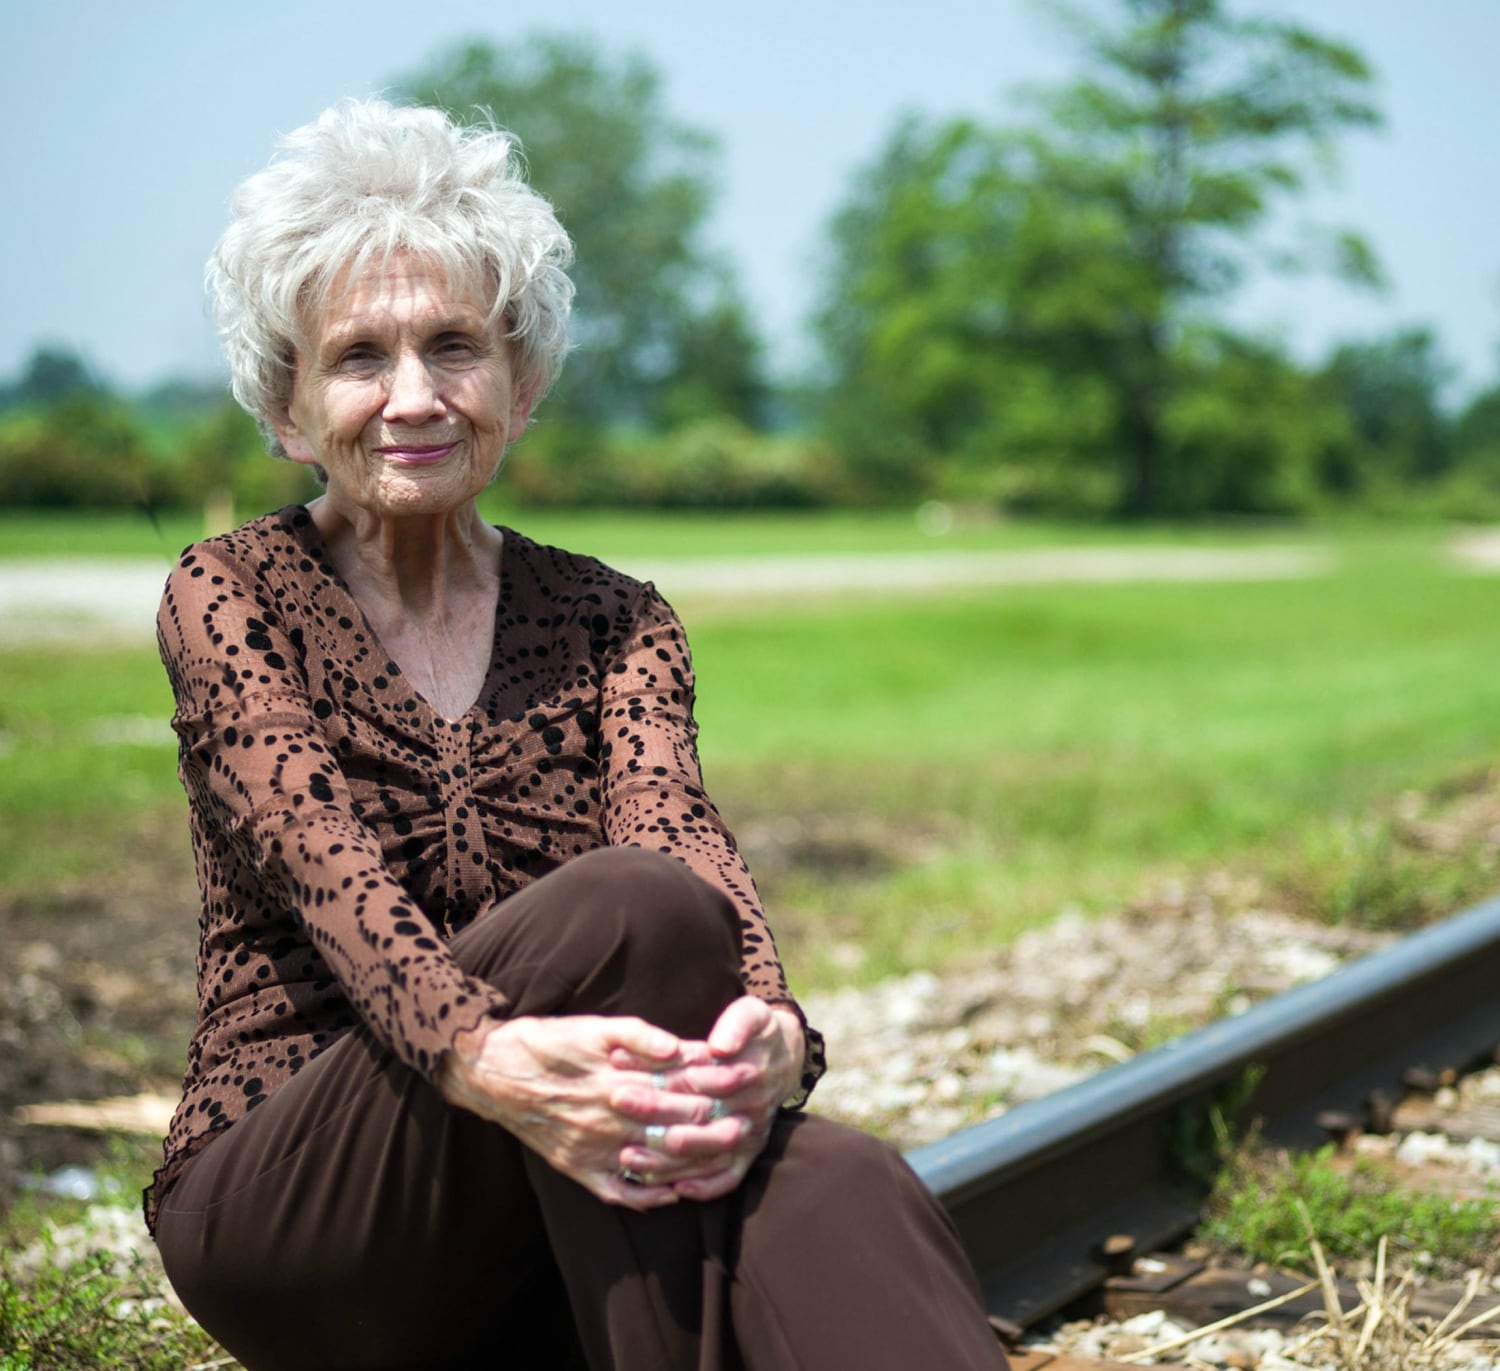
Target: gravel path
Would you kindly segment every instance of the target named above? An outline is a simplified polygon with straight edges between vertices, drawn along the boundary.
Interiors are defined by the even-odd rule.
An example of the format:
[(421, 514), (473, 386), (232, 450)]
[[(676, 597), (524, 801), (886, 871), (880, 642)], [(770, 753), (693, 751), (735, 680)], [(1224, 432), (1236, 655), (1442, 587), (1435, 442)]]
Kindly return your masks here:
[[(668, 596), (725, 595), (783, 596), (819, 592), (929, 590), (946, 586), (1066, 583), (1282, 580), (1325, 576), (1337, 562), (1331, 549), (1312, 547), (1199, 548), (1134, 546), (975, 552), (940, 550), (921, 552), (692, 559), (665, 557), (626, 558), (616, 562), (623, 571), (655, 581)], [(114, 641), (149, 639), (167, 565), (154, 559), (0, 559), (0, 642), (65, 640), (85, 634)], [(1447, 552), (1453, 564), (1484, 575), (1500, 572), (1500, 532), (1478, 529), (1454, 537)]]
[(1261, 905), (1254, 886), (1219, 877), (1193, 889), (1174, 888), (1127, 910), (1093, 918), (1067, 913), (974, 966), (940, 976), (926, 970), (868, 987), (802, 996), (809, 1019), (827, 1035), (830, 1072), (814, 1094), (817, 1109), (863, 1127), (874, 1127), (902, 1147), (914, 1147), (1053, 1091), (1158, 1043), (1334, 970), (1344, 961), (1390, 942), (1392, 935), (1301, 920)]
[[(818, 592), (927, 590), (949, 586), (1077, 582), (1278, 580), (1323, 575), (1333, 567), (1332, 554), (1319, 548), (1273, 547), (1239, 549), (1143, 547), (1022, 550), (1010, 552), (948, 551), (711, 559), (627, 558), (617, 564), (630, 574), (654, 580), (670, 598), (731, 594), (781, 596)], [(85, 634), (114, 641), (149, 640), (168, 567), (160, 561), (136, 559), (0, 560), (0, 641), (63, 641)]]

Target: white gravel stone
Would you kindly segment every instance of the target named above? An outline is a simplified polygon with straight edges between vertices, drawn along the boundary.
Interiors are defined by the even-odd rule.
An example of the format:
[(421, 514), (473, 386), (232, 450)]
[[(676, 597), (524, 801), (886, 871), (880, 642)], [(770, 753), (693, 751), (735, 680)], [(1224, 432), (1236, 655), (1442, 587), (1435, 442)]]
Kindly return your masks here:
[(1336, 969), (1339, 963), (1338, 958), (1325, 948), (1296, 943), (1288, 944), (1267, 949), (1267, 965), (1279, 968), (1291, 983), (1298, 984), (1322, 978)]
[(1065, 911), (1051, 926), (1025, 931), (1012, 945), (963, 970), (920, 971), (864, 987), (850, 986), (802, 997), (809, 1018), (828, 1038), (830, 1071), (812, 1097), (814, 1110), (878, 1129), (899, 1146), (914, 1147), (1025, 1101), (1042, 1097), (1183, 1031), (1245, 1008), (1390, 941), (1391, 936), (1303, 921), (1257, 906), (1254, 889), (1219, 876), (1192, 890), (1177, 886), (1135, 908), (1098, 918)]
[(1462, 1145), (1463, 1164), (1467, 1169), (1483, 1174), (1493, 1174), (1500, 1175), (1500, 1142), (1484, 1138), (1472, 1138)]
[(1396, 1146), (1395, 1159), (1405, 1164), (1415, 1166), (1424, 1165), (1444, 1158), (1447, 1150), (1446, 1138), (1418, 1130), (1406, 1135)]
[(101, 1204), (89, 1206), (77, 1222), (62, 1226), (50, 1225), (47, 1237), (31, 1244), (16, 1255), (18, 1270), (28, 1274), (47, 1266), (68, 1266), (94, 1253), (105, 1253), (117, 1269), (124, 1271), (137, 1258), (157, 1265), (156, 1250), (137, 1208)]

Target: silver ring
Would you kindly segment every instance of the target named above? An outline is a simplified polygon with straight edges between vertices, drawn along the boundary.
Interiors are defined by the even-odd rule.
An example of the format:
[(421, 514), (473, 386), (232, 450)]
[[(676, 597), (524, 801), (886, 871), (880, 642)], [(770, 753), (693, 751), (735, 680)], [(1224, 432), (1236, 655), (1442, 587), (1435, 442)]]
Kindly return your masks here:
[(730, 1112), (724, 1100), (720, 1098), (715, 1098), (712, 1103), (708, 1118), (708, 1122), (714, 1122), (726, 1117)]
[(649, 1145), (655, 1147), (660, 1147), (664, 1142), (667, 1134), (668, 1126), (660, 1124), (647, 1125), (644, 1131), (645, 1142)]
[(618, 1172), (619, 1177), (624, 1183), (639, 1185), (647, 1184), (647, 1178), (640, 1173), (625, 1167), (621, 1167)]
[(668, 1087), (666, 1074), (661, 1071), (654, 1071), (651, 1076), (651, 1081), (654, 1088), (659, 1091), (666, 1091)]

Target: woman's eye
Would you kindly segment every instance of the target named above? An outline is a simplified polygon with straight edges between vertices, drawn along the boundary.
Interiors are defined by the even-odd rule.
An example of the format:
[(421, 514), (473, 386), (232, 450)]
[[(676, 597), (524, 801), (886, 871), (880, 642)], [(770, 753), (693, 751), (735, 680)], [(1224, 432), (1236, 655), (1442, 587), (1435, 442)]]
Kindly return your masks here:
[(472, 357), (475, 352), (473, 344), (467, 339), (459, 337), (440, 339), (435, 348), (436, 355), (445, 360), (457, 360)]
[(339, 363), (341, 368), (356, 370), (367, 370), (379, 364), (379, 355), (373, 347), (359, 346), (348, 349), (340, 356)]

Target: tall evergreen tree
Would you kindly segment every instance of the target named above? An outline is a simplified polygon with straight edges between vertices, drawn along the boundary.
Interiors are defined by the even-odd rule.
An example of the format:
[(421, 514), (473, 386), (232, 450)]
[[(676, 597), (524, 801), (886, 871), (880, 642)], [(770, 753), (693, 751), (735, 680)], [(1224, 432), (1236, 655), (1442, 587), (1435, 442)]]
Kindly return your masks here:
[(1429, 482), (1445, 473), (1453, 459), (1453, 427), (1443, 409), (1443, 391), (1454, 378), (1454, 368), (1442, 355), (1433, 332), (1426, 328), (1406, 328), (1384, 338), (1340, 345), (1333, 353), (1324, 371), (1328, 380), (1337, 390), (1358, 436), (1365, 463), (1371, 472), (1403, 484)]
[(1068, 86), (1034, 97), (1035, 118), (1024, 128), (988, 127), (974, 121), (903, 126), (834, 225), (834, 268), (821, 326), (835, 372), (835, 415), (857, 409), (857, 396), (876, 390), (916, 443), (945, 452), (1008, 453), (1075, 484), (1095, 482), (1107, 504), (1136, 517), (1172, 511), (1203, 483), (1177, 480), (1173, 432), (1181, 385), (1200, 378), (1205, 336), (1221, 333), (1214, 311), (1252, 265), (1324, 269), (1363, 283), (1377, 277), (1372, 254), (1357, 234), (1322, 234), (1290, 251), (1266, 238), (1273, 210), (1303, 189), (1339, 133), (1376, 123), (1366, 64), (1352, 48), (1292, 24), (1232, 14), (1223, 0), (1102, 0), (1089, 8), (1057, 8), (1080, 53), (1083, 74)]

